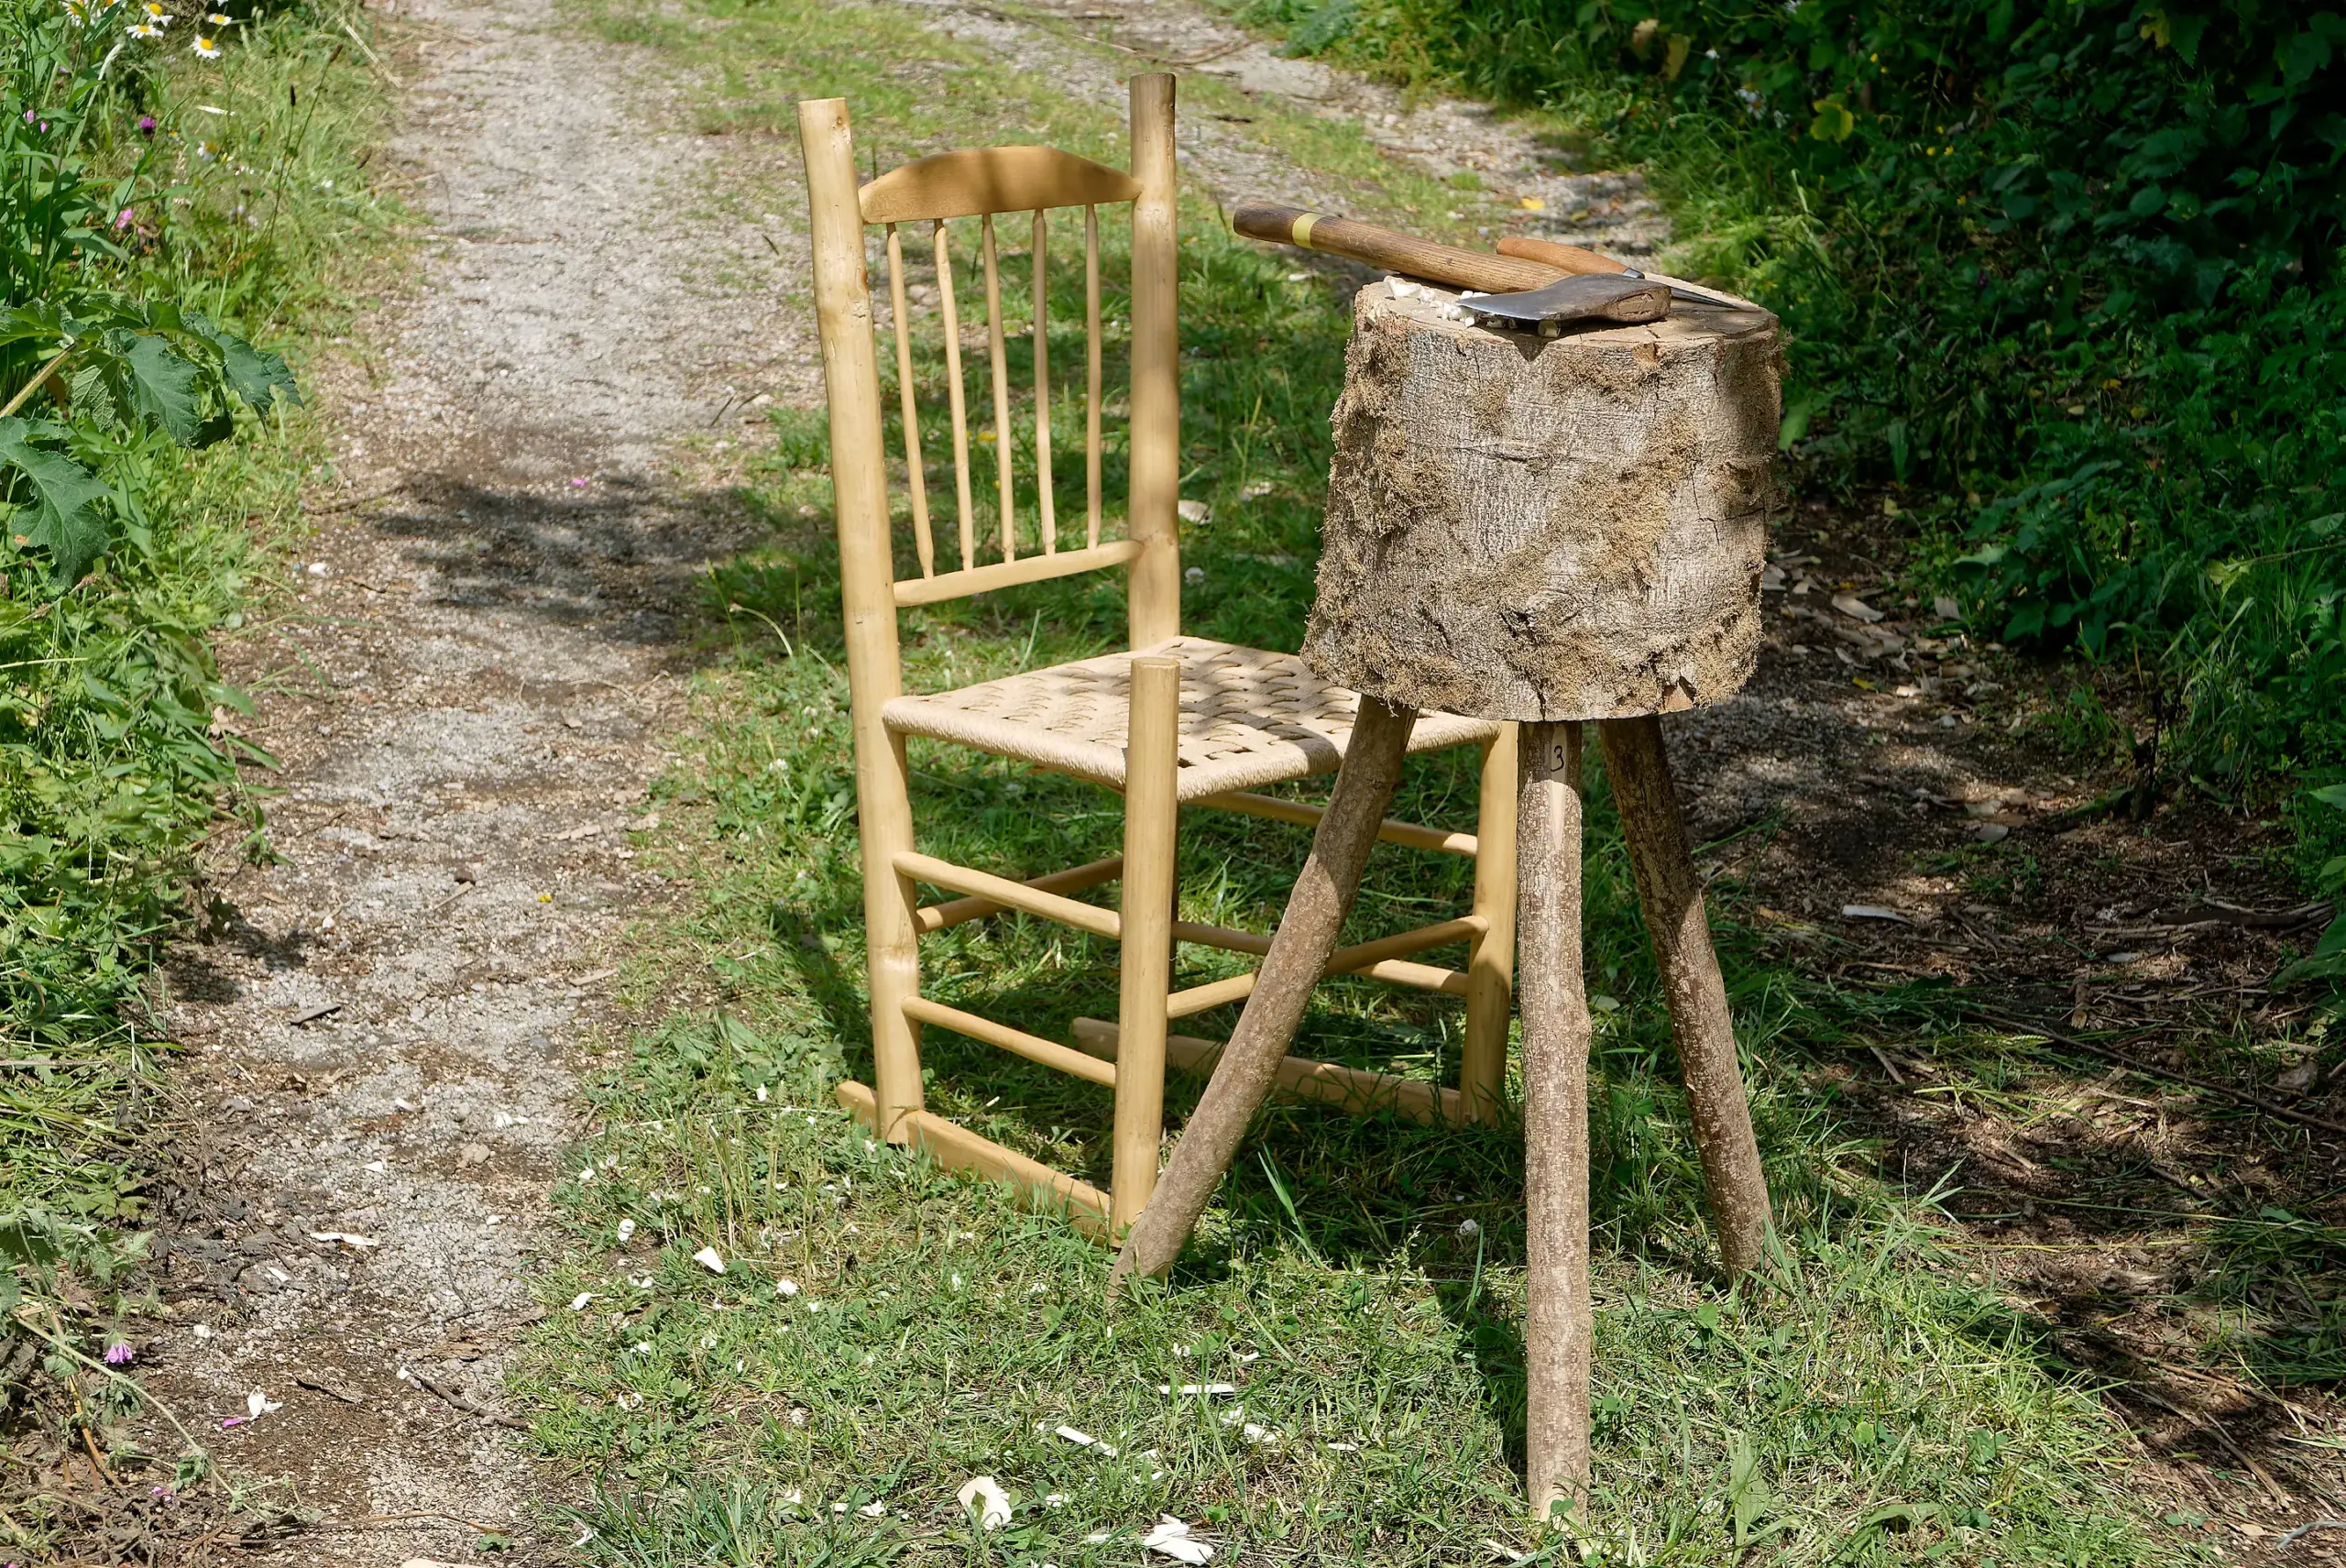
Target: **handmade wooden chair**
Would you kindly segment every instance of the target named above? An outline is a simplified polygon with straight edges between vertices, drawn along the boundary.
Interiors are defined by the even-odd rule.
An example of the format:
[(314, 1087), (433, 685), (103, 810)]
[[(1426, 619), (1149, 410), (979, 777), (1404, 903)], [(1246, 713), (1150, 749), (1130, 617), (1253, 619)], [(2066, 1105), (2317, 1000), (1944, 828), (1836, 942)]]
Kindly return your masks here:
[[(948, 151), (902, 166), (859, 189), (846, 105), (836, 98), (798, 104), (812, 221), (813, 265), (828, 394), (861, 830), (875, 1084), (845, 1083), (839, 1100), (892, 1141), (925, 1147), (942, 1163), (1026, 1188), (1096, 1235), (1120, 1234), (1147, 1202), (1158, 1172), (1168, 1021), (1244, 999), (1253, 975), (1170, 992), (1174, 941), (1261, 954), (1267, 937), (1174, 919), (1177, 813), (1189, 804), (1310, 825), (1322, 808), (1249, 792), (1336, 768), (1357, 711), (1356, 695), (1317, 680), (1298, 658), (1179, 634), (1177, 251), (1172, 76), (1146, 74), (1131, 82), (1131, 174), (1046, 147)], [(1392, 1077), (1290, 1059), (1289, 1089), (1358, 1110), (1380, 1103), (1423, 1120), (1477, 1121), (1497, 1110), (1506, 1054), (1513, 916), (1513, 727), (1427, 713), (1415, 725), (1412, 751), (1474, 743), (1485, 748), (1478, 837), (1388, 822), (1380, 837), (1420, 849), (1478, 855), (1473, 909), (1464, 916), (1338, 951), (1328, 969), (1467, 997), (1462, 1090), (1435, 1090)], [(914, 841), (905, 742), (918, 735), (1098, 782), (1125, 795), (1124, 854), (1017, 883), (920, 853)], [(991, 590), (1115, 566), (1126, 570), (1131, 650), (932, 695), (902, 691), (897, 611)], [(922, 995), (918, 938), (1003, 910), (1020, 910), (1121, 942), (1119, 1020), (1078, 1023), (1079, 1050)], [(922, 1025), (946, 1028), (1114, 1090), (1112, 1183), (1105, 1193), (925, 1111), (917, 1043)], [(1061, 541), (1053, 488), (1046, 289), (1048, 210), (1082, 207), (1086, 281), (1085, 508), (1081, 545)], [(940, 310), (959, 540), (958, 561), (941, 571), (931, 528), (900, 225), (926, 225)], [(1131, 226), (1129, 482), (1124, 538), (1103, 537), (1099, 209), (1128, 204)], [(999, 518), (995, 560), (980, 559), (948, 219), (980, 217)], [(1033, 214), (1035, 535), (1020, 539), (994, 215)], [(918, 575), (897, 578), (866, 232), (883, 227), (908, 510)], [(1409, 960), (1408, 955), (1462, 941), (1471, 946), (1464, 973)], [(1173, 1036), (1176, 1063), (1204, 1066), (1217, 1043)], [(1120, 879), (1118, 910), (1069, 895)], [(922, 883), (962, 896), (923, 905)]]

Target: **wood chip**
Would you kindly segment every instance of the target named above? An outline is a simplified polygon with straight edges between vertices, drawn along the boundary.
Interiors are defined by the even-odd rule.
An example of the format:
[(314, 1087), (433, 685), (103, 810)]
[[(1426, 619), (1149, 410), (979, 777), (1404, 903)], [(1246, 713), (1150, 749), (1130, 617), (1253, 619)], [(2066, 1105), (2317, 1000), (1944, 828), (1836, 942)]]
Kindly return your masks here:
[(295, 1014), (288, 1020), (289, 1025), (298, 1027), (340, 1011), (344, 1003), (337, 1002), (329, 1002), (302, 1010)]

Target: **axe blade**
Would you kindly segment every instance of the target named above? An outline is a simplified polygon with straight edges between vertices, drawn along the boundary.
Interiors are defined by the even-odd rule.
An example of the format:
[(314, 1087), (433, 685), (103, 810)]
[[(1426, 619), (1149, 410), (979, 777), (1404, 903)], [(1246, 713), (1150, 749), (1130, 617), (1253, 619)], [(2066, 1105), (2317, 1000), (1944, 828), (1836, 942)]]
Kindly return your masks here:
[(1515, 293), (1462, 296), (1457, 303), (1483, 323), (1551, 334), (1578, 320), (1635, 324), (1666, 317), (1672, 302), (1669, 285), (1627, 276), (1586, 274), (1563, 278), (1537, 289)]

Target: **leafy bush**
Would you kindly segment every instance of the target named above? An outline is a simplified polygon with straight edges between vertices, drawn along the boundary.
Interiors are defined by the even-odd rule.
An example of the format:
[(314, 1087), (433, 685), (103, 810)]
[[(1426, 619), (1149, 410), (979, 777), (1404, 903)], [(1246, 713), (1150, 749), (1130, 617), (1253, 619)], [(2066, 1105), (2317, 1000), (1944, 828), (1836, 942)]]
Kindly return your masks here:
[[(2316, 874), (2317, 885), (2332, 899), (2331, 917), (2313, 951), (2284, 973), (2284, 981), (2319, 979), (2329, 981), (2336, 1005), (2346, 1009), (2346, 853), (2328, 860)], [(2308, 804), (2321, 806), (2346, 815), (2346, 784), (2311, 791)], [(2346, 837), (2346, 826), (2330, 819), (2330, 837)]]
[(1680, 213), (1684, 262), (1758, 291), (1782, 312), (1792, 337), (1785, 434), (1814, 484), (1913, 486), (1933, 544), (1992, 636), (2162, 667), (2185, 718), (2178, 749), (2195, 769), (2234, 784), (2290, 767), (2346, 768), (2346, 734), (2332, 696), (2346, 685), (2346, 518), (2330, 470), (2346, 440), (2346, 280), (2338, 266), (2346, 205), (2346, 18), (2263, 0), (1257, 0), (1249, 12), (1355, 60), (1419, 81), (1449, 80), (1507, 102), (1552, 104), (1599, 126), (1612, 151), (1645, 160)]

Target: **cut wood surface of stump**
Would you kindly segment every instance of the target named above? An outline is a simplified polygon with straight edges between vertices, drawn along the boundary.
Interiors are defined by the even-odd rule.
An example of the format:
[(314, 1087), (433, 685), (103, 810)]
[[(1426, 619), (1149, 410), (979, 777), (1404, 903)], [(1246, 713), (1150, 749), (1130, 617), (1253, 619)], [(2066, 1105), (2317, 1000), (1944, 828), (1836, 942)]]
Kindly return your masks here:
[(1440, 289), (1385, 281), (1359, 291), (1343, 392), (1334, 413), (1335, 449), (1317, 594), (1303, 654), (1323, 677), (1399, 706), (1518, 721), (1598, 718), (1671, 712), (1726, 698), (1749, 677), (1761, 636), (1758, 595), (1768, 520), (1776, 508), (1781, 362), (1779, 323), (1770, 313), (1677, 300), (1663, 322), (1573, 332), (1551, 339), (1473, 325)]

